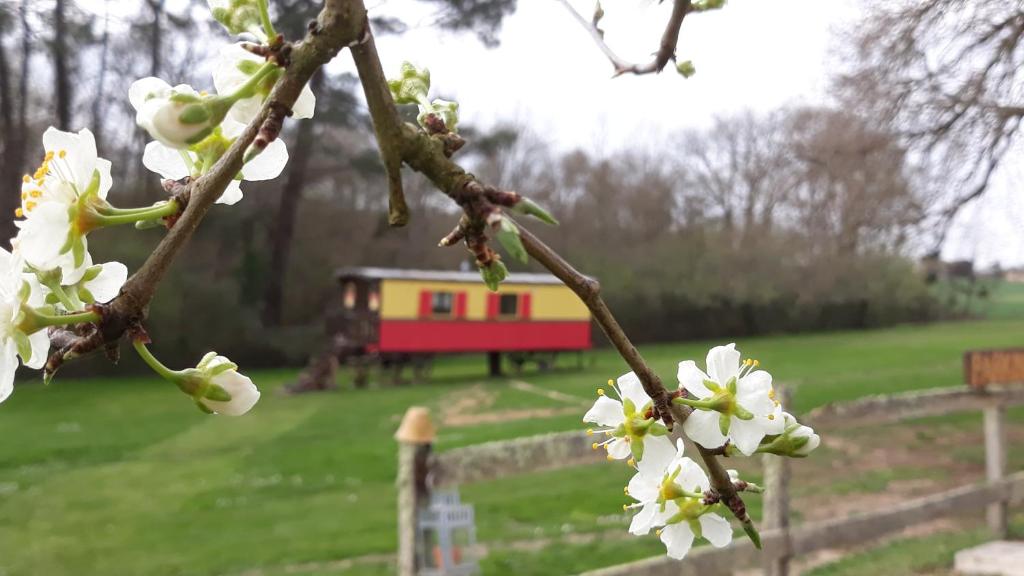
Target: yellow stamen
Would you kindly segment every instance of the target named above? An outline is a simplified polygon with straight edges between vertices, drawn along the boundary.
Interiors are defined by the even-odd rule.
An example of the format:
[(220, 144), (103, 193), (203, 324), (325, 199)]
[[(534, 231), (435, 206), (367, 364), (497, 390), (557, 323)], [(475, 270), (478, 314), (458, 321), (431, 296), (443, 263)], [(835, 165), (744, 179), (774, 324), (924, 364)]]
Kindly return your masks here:
[(625, 486), (624, 489), (624, 493), (625, 495), (629, 495), (628, 486)]
[(592, 443), (592, 448), (593, 450), (597, 450), (599, 445), (598, 443)]
[(45, 154), (44, 158), (44, 162), (47, 162), (53, 159), (55, 153), (51, 151), (47, 151)]
[(25, 207), (27, 211), (29, 211), (33, 210), (37, 205), (37, 203), (33, 201), (27, 201)]
[(662, 534), (662, 529), (657, 529), (655, 532), (656, 535), (659, 536)]
[(32, 190), (30, 193), (31, 197), (35, 198), (39, 198), (42, 196), (42, 192), (39, 190)]
[(753, 366), (756, 367), (758, 367), (760, 364), (759, 360), (754, 360), (753, 362)]
[(623, 512), (628, 511), (629, 507), (627, 504), (624, 504), (623, 507)]
[(598, 388), (597, 391), (597, 395), (600, 396), (604, 396), (605, 394), (604, 390), (602, 388)]
[(30, 176), (26, 174), (27, 175), (24, 175), (22, 180), (23, 180), (24, 183), (30, 183), (32, 180)]
[(775, 418), (774, 414), (770, 414), (766, 417), (770, 420), (774, 420)]
[(20, 207), (16, 209), (15, 212), (16, 217), (20, 218), (23, 217), (24, 213), (22, 207), (21, 209)]
[(607, 382), (608, 385), (610, 386), (614, 386), (614, 380), (610, 379)]
[(635, 467), (636, 465), (635, 459), (631, 458), (627, 461), (627, 464), (631, 467)]
[(60, 150), (58, 156), (59, 154), (59, 158), (63, 158), (62, 159), (66, 157), (67, 151), (65, 150)]
[(594, 430), (592, 429), (587, 429), (586, 433), (588, 436), (592, 436), (594, 434)]
[(28, 193), (26, 192), (22, 192), (21, 197), (22, 200), (24, 200), (28, 198)]
[(609, 461), (614, 461), (614, 459), (610, 454), (605, 458)]

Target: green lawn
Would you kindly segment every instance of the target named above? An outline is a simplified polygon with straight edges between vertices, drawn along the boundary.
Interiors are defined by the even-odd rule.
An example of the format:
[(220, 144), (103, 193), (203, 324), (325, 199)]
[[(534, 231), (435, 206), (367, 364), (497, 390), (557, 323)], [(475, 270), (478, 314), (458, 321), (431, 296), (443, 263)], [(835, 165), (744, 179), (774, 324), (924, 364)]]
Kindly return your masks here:
[[(486, 381), (483, 358), (466, 358), (441, 364), (431, 384), (285, 397), (274, 390), (295, 375), (286, 371), (254, 373), (264, 397), (251, 414), (237, 419), (203, 416), (171, 386), (153, 378), (76, 380), (58, 379), (52, 386), (22, 383), (0, 412), (0, 575), (172, 575), (381, 574), (382, 563), (349, 563), (345, 559), (392, 552), (395, 545), (394, 497), (395, 445), (392, 436), (402, 412), (410, 405), (428, 405), (436, 414), (464, 397), (462, 416), (509, 411), (516, 420), (440, 428), (438, 449), (541, 432), (578, 429), (584, 404), (592, 399), (596, 386), (624, 371), (622, 362), (609, 350), (589, 354), (586, 370), (523, 375), (529, 383), (579, 397), (579, 406), (512, 387), (510, 380)], [(629, 540), (620, 536), (626, 521), (619, 513), (628, 470), (610, 463), (463, 486), (462, 497), (476, 506), (480, 540), (490, 548), (484, 564), (486, 574), (562, 574), (659, 554), (657, 539)], [(800, 413), (823, 403), (873, 394), (960, 384), (962, 352), (968, 348), (1024, 345), (1024, 320), (1004, 319), (894, 328), (871, 332), (815, 334), (748, 339), (739, 343), (742, 350), (795, 389), (794, 410)], [(643, 352), (669, 383), (680, 359), (703, 359), (709, 343), (645, 346)], [(920, 471), (866, 474), (863, 482), (836, 486), (834, 493), (872, 492), (919, 475)], [(819, 459), (835, 457), (826, 444)]]

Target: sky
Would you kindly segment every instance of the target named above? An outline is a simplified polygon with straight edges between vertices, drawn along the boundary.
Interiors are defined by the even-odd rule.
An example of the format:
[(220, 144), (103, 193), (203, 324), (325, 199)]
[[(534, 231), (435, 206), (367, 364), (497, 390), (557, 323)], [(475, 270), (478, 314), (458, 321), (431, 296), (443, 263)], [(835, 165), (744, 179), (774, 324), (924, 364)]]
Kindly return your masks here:
[[(611, 77), (612, 66), (585, 31), (558, 0), (519, 0), (517, 11), (503, 22), (498, 48), (487, 49), (471, 34), (440, 34), (433, 26), (433, 9), (412, 0), (366, 0), (372, 16), (399, 15), (413, 27), (404, 35), (378, 37), (377, 44), (386, 74), (394, 74), (405, 59), (432, 70), (432, 94), (459, 101), (462, 122), (485, 128), (504, 121), (524, 125), (562, 150), (580, 148), (594, 154), (609, 155), (625, 147), (663, 147), (670, 135), (685, 128), (710, 126), (713, 117), (747, 110), (766, 112), (787, 104), (827, 104), (830, 72), (840, 67), (838, 34), (856, 24), (860, 3), (853, 0), (730, 0), (724, 10), (688, 16), (683, 25), (677, 54), (680, 60), (692, 60), (698, 73), (687, 80), (670, 69), (659, 75)], [(1004, 266), (1024, 265), (1024, 203), (1018, 193), (1024, 172), (1010, 161), (984, 199), (964, 210), (951, 231), (943, 256), (948, 259), (971, 258), (984, 267), (998, 261)], [(645, 63), (656, 49), (672, 3), (652, 0), (603, 0), (605, 40), (621, 58)], [(355, 71), (350, 59), (343, 55), (330, 65), (333, 71)], [(589, 20), (594, 0), (568, 0)], [(103, 0), (77, 0), (79, 5), (101, 11)]]

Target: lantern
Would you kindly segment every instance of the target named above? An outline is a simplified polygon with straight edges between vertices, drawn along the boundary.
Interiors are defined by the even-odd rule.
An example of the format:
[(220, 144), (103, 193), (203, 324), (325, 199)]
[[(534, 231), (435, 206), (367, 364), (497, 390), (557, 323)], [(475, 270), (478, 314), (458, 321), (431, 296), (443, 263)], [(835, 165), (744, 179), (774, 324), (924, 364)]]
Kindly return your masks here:
[(476, 543), (474, 511), (471, 505), (461, 503), (458, 492), (454, 490), (433, 492), (428, 506), (420, 511), (418, 521), (418, 540), (419, 548), (417, 552), (420, 576), (467, 576), (479, 574), (479, 568), (473, 553)]

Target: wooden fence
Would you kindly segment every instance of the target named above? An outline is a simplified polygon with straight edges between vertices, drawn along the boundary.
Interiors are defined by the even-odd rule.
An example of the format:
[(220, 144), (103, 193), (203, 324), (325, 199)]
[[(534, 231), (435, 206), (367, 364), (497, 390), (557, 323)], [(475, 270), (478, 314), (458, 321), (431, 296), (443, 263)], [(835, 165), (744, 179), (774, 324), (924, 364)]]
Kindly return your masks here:
[[(585, 576), (714, 576), (730, 574), (737, 569), (761, 564), (770, 576), (787, 576), (791, 558), (819, 550), (863, 544), (913, 525), (986, 507), (988, 522), (996, 537), (1004, 537), (1007, 529), (1007, 506), (1024, 500), (1024, 472), (1006, 476), (1005, 408), (1024, 403), (1024, 388), (999, 387), (955, 388), (873, 397), (819, 408), (801, 419), (819, 430), (833, 430), (838, 427), (899, 422), (908, 419), (973, 411), (983, 412), (987, 482), (903, 502), (880, 511), (869, 511), (837, 519), (791, 526), (788, 503), (788, 459), (764, 455), (765, 477), (764, 518), (761, 522), (763, 550), (755, 550), (747, 539), (736, 539), (729, 547), (695, 549), (681, 562), (663, 556), (589, 572)], [(396, 435), (402, 445), (399, 458), (399, 576), (415, 576), (416, 515), (411, 512), (421, 506), (430, 487), (451, 486), (602, 461), (605, 453), (591, 449), (592, 438), (581, 430), (486, 443), (437, 453), (430, 452), (431, 438)]]

